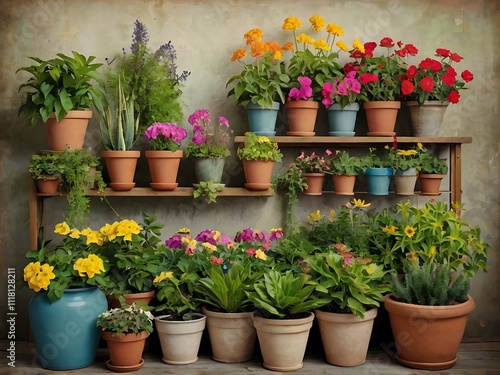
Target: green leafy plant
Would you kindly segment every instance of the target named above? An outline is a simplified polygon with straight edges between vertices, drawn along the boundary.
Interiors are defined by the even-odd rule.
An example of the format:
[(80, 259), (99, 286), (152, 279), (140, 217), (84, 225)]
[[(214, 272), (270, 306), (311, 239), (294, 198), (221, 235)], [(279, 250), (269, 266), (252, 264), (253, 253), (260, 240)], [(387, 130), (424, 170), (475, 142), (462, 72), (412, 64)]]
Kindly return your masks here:
[(51, 154), (49, 153), (40, 155), (36, 154), (32, 156), (29, 162), (28, 169), (32, 176), (34, 180), (41, 179), (47, 179), (47, 177), (51, 176), (54, 178), (60, 178), (64, 175), (65, 169), (65, 165), (61, 161), (60, 154)]
[(387, 271), (383, 271), (383, 266), (375, 264), (367, 258), (359, 258), (348, 248), (343, 244), (336, 244), (327, 248), (325, 252), (318, 253), (305, 258), (305, 262), (311, 268), (310, 273), (316, 279), (318, 284), (316, 289), (319, 295), (332, 300), (329, 304), (322, 308), (338, 313), (351, 313), (363, 319), (366, 311), (372, 307), (379, 307), (386, 293), (390, 291), (389, 284), (383, 280)]
[(396, 274), (392, 274), (393, 287), (398, 301), (412, 304), (430, 306), (443, 306), (452, 304), (465, 302), (468, 298), (467, 294), (470, 287), (470, 280), (462, 274), (455, 273), (451, 275), (448, 268), (445, 264), (427, 264), (419, 265), (418, 261), (405, 263), (404, 281), (401, 281)]
[(317, 308), (330, 302), (330, 299), (315, 297), (313, 293), (317, 285), (315, 281), (310, 280), (308, 276), (303, 273), (295, 274), (290, 270), (286, 271), (282, 273), (273, 269), (269, 269), (264, 273), (263, 277), (254, 284), (254, 290), (247, 292), (248, 296), (259, 310), (263, 316), (267, 317), (291, 319), (301, 317), (301, 314), (308, 313)]
[(177, 74), (177, 51), (171, 42), (163, 44), (156, 50), (151, 50), (148, 45), (149, 37), (146, 25), (136, 19), (132, 36), (132, 41), (129, 52), (124, 49), (122, 53), (118, 54), (110, 62), (110, 73), (108, 77), (108, 84), (112, 89), (116, 89), (118, 77), (122, 80), (124, 96), (133, 102), (135, 116), (142, 132), (150, 125), (157, 122), (177, 122), (183, 119), (181, 95), (182, 95), (182, 84), (189, 78), (190, 72), (184, 70), (181, 74)]
[(386, 146), (386, 149), (389, 149), (388, 160), (390, 165), (394, 171), (403, 171), (412, 168), (420, 168), (422, 164), (422, 158), (426, 150), (424, 148), (421, 143), (419, 143), (412, 148), (407, 149), (403, 149), (392, 147)]
[(377, 149), (370, 147), (368, 155), (360, 156), (360, 163), (364, 172), (368, 168), (384, 168), (391, 167), (389, 159), (387, 154), (381, 155), (381, 153), (377, 152)]
[(206, 277), (199, 279), (195, 287), (195, 291), (198, 300), (216, 311), (229, 312), (241, 312), (250, 311), (254, 308), (252, 303), (246, 293), (257, 280), (260, 276), (261, 272), (252, 271), (252, 263), (240, 264), (237, 263), (232, 265), (226, 270), (220, 266), (217, 266), (212, 263), (205, 268)]
[(153, 316), (150, 312), (145, 310), (135, 303), (131, 305), (123, 305), (119, 308), (115, 308), (104, 312), (99, 315), (97, 321), (97, 326), (102, 328), (103, 331), (113, 332), (113, 336), (117, 336), (121, 334), (134, 333), (145, 331), (149, 334), (153, 331)]
[(351, 156), (348, 151), (342, 150), (337, 150), (333, 156), (327, 159), (327, 162), (329, 166), (329, 172), (333, 174), (340, 175), (357, 175), (363, 171), (366, 167), (364, 162), (368, 159), (361, 157), (355, 156)]
[(117, 77), (116, 95), (110, 95), (109, 91), (111, 88), (109, 87), (104, 90), (105, 94), (103, 104), (103, 109), (100, 113), (99, 120), (101, 139), (106, 150), (124, 151), (129, 150), (133, 147), (140, 135), (139, 122), (139, 118), (136, 114), (134, 108), (134, 95), (132, 92), (131, 96), (126, 96), (125, 88), (122, 84), (122, 78)]
[(243, 66), (243, 70), (240, 74), (232, 76), (226, 83), (226, 87), (233, 86), (228, 93), (228, 97), (234, 95), (238, 104), (244, 107), (249, 103), (253, 103), (268, 108), (272, 108), (273, 101), (279, 100), (281, 103), (285, 103), (285, 96), (282, 89), (286, 88), (289, 81), (289, 77), (285, 72), (284, 62), (280, 61), (282, 57), (282, 48), (275, 42), (272, 41), (262, 42), (262, 30), (255, 28), (245, 33), (244, 37), (250, 49), (251, 56), (256, 59), (254, 63), (246, 63), (243, 60), (247, 53), (244, 48), (240, 48), (234, 51), (231, 60), (240, 62)]
[(212, 203), (216, 203), (217, 194), (223, 190), (224, 186), (218, 182), (212, 180), (207, 181), (200, 181), (195, 187), (193, 194), (194, 198), (203, 197), (208, 204)]
[(98, 110), (102, 106), (97, 88), (92, 83), (102, 83), (102, 77), (96, 70), (103, 64), (92, 63), (96, 57), (92, 56), (87, 57), (73, 50), (72, 57), (59, 53), (53, 59), (43, 60), (37, 57), (28, 57), (39, 64), (19, 68), (16, 72), (23, 71), (30, 73), (32, 77), (25, 83), (19, 86), (19, 90), (28, 89), (26, 99), (19, 109), (19, 115), (30, 117), (32, 126), (41, 119), (44, 123), (54, 111), (58, 123), (67, 115), (70, 110), (81, 110), (90, 108), (94, 105)]
[(435, 174), (448, 174), (448, 165), (446, 160), (442, 160), (436, 157), (429, 152), (425, 149), (423, 149), (423, 153), (421, 154), (420, 173)]
[(259, 136), (252, 132), (245, 132), (245, 141), (243, 145), (239, 147), (237, 151), (237, 155), (239, 159), (256, 160), (268, 160), (277, 162), (281, 161), (283, 155), (278, 147), (278, 144), (275, 142), (271, 142), (269, 138), (265, 136)]

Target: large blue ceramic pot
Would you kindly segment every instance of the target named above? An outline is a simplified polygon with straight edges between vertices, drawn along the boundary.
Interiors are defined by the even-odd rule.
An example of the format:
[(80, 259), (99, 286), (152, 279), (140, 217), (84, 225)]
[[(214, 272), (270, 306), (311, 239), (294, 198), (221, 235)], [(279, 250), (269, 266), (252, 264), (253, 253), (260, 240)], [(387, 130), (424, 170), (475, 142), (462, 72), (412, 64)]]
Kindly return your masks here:
[(278, 111), (280, 106), (280, 102), (273, 102), (273, 107), (271, 108), (261, 107), (260, 105), (252, 103), (247, 104), (245, 108), (246, 109), (249, 125), (249, 130), (254, 133), (258, 135), (265, 136), (273, 136), (276, 134), (275, 129)]
[(329, 135), (334, 136), (355, 136), (355, 124), (358, 112), (360, 107), (358, 103), (349, 103), (342, 109), (339, 104), (335, 103), (329, 107), (327, 112), (328, 114), (329, 130)]
[(29, 304), (29, 317), (38, 353), (40, 365), (44, 368), (55, 370), (68, 370), (86, 367), (94, 362), (102, 331), (96, 325), (98, 315), (107, 310), (107, 301), (103, 292), (94, 287), (65, 290), (62, 298), (51, 303), (46, 292), (39, 292), (32, 297)]

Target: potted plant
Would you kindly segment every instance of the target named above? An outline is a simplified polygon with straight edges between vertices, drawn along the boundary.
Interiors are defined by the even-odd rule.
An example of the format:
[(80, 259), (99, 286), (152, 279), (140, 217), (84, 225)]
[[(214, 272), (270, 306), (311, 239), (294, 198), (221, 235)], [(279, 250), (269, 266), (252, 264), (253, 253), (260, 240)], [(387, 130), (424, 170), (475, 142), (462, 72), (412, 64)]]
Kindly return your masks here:
[(72, 149), (82, 148), (88, 123), (93, 114), (90, 109), (93, 105), (99, 110), (102, 104), (96, 88), (92, 84), (102, 82), (102, 77), (96, 70), (103, 64), (93, 63), (95, 56), (86, 57), (76, 51), (72, 51), (72, 57), (59, 53), (54, 58), (46, 60), (36, 57), (28, 57), (38, 64), (19, 68), (16, 72), (23, 71), (31, 74), (29, 80), (20, 86), (19, 90), (28, 89), (25, 102), (19, 107), (19, 115), (26, 116), (31, 119), (31, 124), (35, 125), (40, 119), (45, 123), (50, 150), (57, 151), (64, 151), (68, 146)]
[(56, 194), (63, 181), (62, 177), (63, 177), (65, 170), (65, 166), (60, 160), (60, 154), (53, 154), (50, 153), (41, 155), (33, 154), (29, 162), (28, 169), (36, 183), (38, 188), (38, 191), (43, 194)]
[(294, 87), (289, 91), (285, 107), (288, 125), (287, 135), (296, 136), (314, 136), (315, 134), (314, 130), (317, 114), (319, 107), (319, 102), (312, 100), (313, 95), (313, 91), (311, 87), (312, 81), (308, 76), (301, 76), (296, 79), (301, 84), (299, 88)]
[[(321, 195), (322, 193), (325, 174), (330, 172), (330, 167), (324, 155), (320, 155), (313, 152), (307, 155), (303, 152), (295, 159), (295, 165), (302, 171), (307, 187), (304, 191), (304, 195)], [(332, 154), (331, 150), (326, 150), (325, 153), (328, 156)]]
[(474, 77), (472, 73), (468, 70), (464, 70), (460, 75), (461, 79), (458, 77), (458, 73), (452, 65), (460, 62), (463, 58), (457, 53), (452, 52), (448, 49), (442, 48), (437, 48), (433, 59), (429, 57), (422, 59), (418, 65), (410, 65), (407, 70), (404, 79), (405, 84), (411, 89), (407, 95), (408, 101), (406, 103), (410, 111), (410, 115), (412, 123), (414, 136), (437, 136), (447, 107), (450, 103), (455, 104), (459, 102), (460, 96), (459, 91), (466, 88), (466, 84), (472, 81)]
[(148, 162), (152, 181), (149, 185), (155, 190), (162, 190), (173, 191), (178, 185), (176, 182), (180, 162), (183, 156), (183, 151), (179, 149), (181, 141), (187, 137), (187, 131), (173, 123), (163, 122), (164, 123), (156, 122), (146, 129), (144, 135), (148, 142), (151, 149), (144, 152)]
[[(386, 295), (384, 304), (388, 312), (396, 342), (397, 354), (396, 358), (400, 363), (413, 368), (440, 370), (451, 367), (458, 359), (457, 352), (466, 325), (466, 317), (474, 308), (473, 298), (467, 295), (470, 280), (479, 269), (487, 271), (487, 257), (489, 246), (482, 237), (480, 228), (471, 224), (442, 202), (429, 201), (422, 207), (416, 207), (404, 202), (399, 203), (393, 211), (387, 212), (394, 220), (394, 229), (385, 233), (392, 242), (391, 254), (397, 254), (401, 265), (408, 260), (411, 264), (392, 272), (404, 272), (403, 284), (393, 278), (396, 294)], [(399, 341), (403, 338), (399, 330), (406, 332), (404, 342)], [(464, 211), (462, 206), (456, 204), (455, 208)]]
[[(356, 59), (356, 67), (359, 68), (359, 79), (362, 85), (361, 92), (367, 100), (363, 105), (367, 115), (368, 131), (367, 135), (372, 136), (392, 136), (395, 134), (394, 129), (398, 112), (401, 104), (398, 100), (400, 94), (406, 95), (411, 91), (407, 84), (403, 84), (402, 76), (405, 74), (405, 63), (403, 58), (416, 55), (419, 51), (414, 45), (410, 44), (397, 43), (397, 48), (391, 54), (391, 49), (395, 47), (393, 39), (389, 37), (383, 37), (378, 45), (383, 48), (387, 48), (387, 55), (383, 54), (374, 57), (374, 52), (377, 46), (376, 42), (368, 42), (364, 44), (363, 50), (359, 49), (352, 55)], [(378, 109), (385, 109), (382, 113)]]
[(225, 160), (230, 154), (228, 147), (232, 132), (228, 120), (222, 116), (218, 116), (218, 123), (211, 123), (210, 114), (209, 109), (198, 109), (189, 116), (188, 121), (193, 127), (193, 136), (191, 141), (186, 148), (186, 157), (194, 160), (195, 174), (199, 182), (213, 181), (216, 185), (218, 183), (221, 188), (225, 185), (221, 183), (224, 169)]
[[(97, 233), (89, 228), (81, 231), (62, 222), (55, 226), (54, 232), (62, 237), (62, 243), (49, 247), (49, 242), (42, 242), (39, 249), (30, 250), (26, 256), (31, 262), (24, 267), (24, 280), (30, 288), (36, 292), (32, 297), (29, 304), (29, 317), (34, 339), (41, 361), (42, 367), (55, 370), (69, 370), (89, 366), (94, 362), (101, 332), (96, 325), (98, 315), (107, 309), (107, 301), (101, 288), (105, 288), (109, 281), (105, 264), (106, 259), (99, 254), (99, 250)], [(60, 347), (54, 354), (43, 349), (53, 344), (54, 332), (65, 332), (70, 325), (80, 334), (67, 336), (64, 347)], [(82, 309), (87, 313), (81, 315)]]
[(262, 29), (255, 28), (248, 31), (244, 36), (246, 43), (249, 47), (251, 56), (256, 59), (254, 63), (247, 63), (243, 60), (247, 53), (246, 48), (240, 48), (234, 51), (231, 60), (240, 62), (243, 66), (241, 73), (233, 76), (227, 81), (226, 87), (232, 86), (228, 93), (228, 97), (234, 95), (237, 103), (245, 108), (247, 112), (250, 131), (260, 135), (271, 136), (275, 135), (275, 125), (280, 103), (285, 103), (285, 96), (283, 89), (287, 86), (289, 79), (285, 72), (284, 63), (280, 61), (282, 57), (282, 47), (273, 41), (262, 41)]
[(258, 310), (253, 316), (253, 319), (261, 349), (264, 368), (275, 371), (292, 371), (302, 368), (307, 341), (314, 317), (313, 310), (329, 302), (328, 298), (317, 298), (313, 293), (318, 283), (309, 278), (305, 273), (295, 273), (291, 270), (281, 272), (276, 269), (268, 269), (264, 274), (253, 286), (253, 290), (246, 292)]
[(420, 194), (434, 196), (440, 194), (440, 186), (444, 177), (448, 172), (448, 165), (446, 160), (442, 160), (431, 154), (428, 150), (424, 148), (421, 155), (421, 163), (418, 178), (420, 189)]
[(140, 151), (132, 150), (133, 147), (140, 135), (139, 120), (134, 108), (135, 102), (134, 95), (130, 96), (126, 96), (124, 85), (122, 83), (123, 78), (118, 76), (116, 90), (113, 94), (113, 89), (108, 85), (104, 90), (105, 95), (103, 103), (103, 109), (99, 114), (99, 122), (101, 139), (105, 150), (101, 151), (101, 155), (105, 160), (111, 182), (108, 184), (113, 190), (122, 191), (132, 190), (135, 185), (134, 178), (137, 161), (140, 156)]
[(149, 34), (146, 25), (138, 20), (135, 20), (130, 51), (121, 51), (109, 62), (110, 72), (108, 76), (108, 84), (113, 92), (118, 86), (118, 78), (121, 78), (121, 83), (123, 87), (124, 96), (131, 99), (133, 103), (135, 116), (138, 120), (141, 134), (147, 127), (156, 122), (180, 122), (183, 118), (181, 95), (182, 95), (182, 86), (191, 73), (185, 70), (180, 75), (177, 71), (177, 51), (171, 41), (161, 45), (154, 51), (148, 46)]
[(380, 155), (375, 148), (369, 148), (369, 154), (362, 158), (362, 162), (364, 167), (364, 173), (368, 194), (375, 195), (388, 195), (391, 179), (393, 174), (393, 170), (388, 159), (387, 155)]
[(134, 303), (131, 305), (126, 305), (106, 311), (100, 314), (97, 320), (97, 326), (102, 329), (102, 337), (107, 343), (110, 358), (106, 363), (107, 367), (116, 372), (124, 372), (135, 371), (141, 368), (144, 363), (142, 356), (146, 339), (153, 330), (153, 315), (148, 311), (142, 310), (144, 309)]
[(322, 87), (322, 104), (328, 109), (329, 135), (334, 136), (354, 136), (356, 131), (354, 131), (357, 114), (359, 110), (359, 101), (364, 99), (361, 93), (361, 84), (357, 76), (356, 70), (348, 70), (350, 65), (346, 65), (343, 69), (344, 73), (342, 76), (334, 78), (333, 81), (326, 81)]
[(250, 190), (267, 190), (271, 185), (271, 181), (274, 163), (281, 161), (283, 155), (279, 149), (277, 142), (271, 142), (269, 138), (265, 136), (260, 136), (251, 132), (245, 132), (245, 143), (237, 149), (237, 156), (242, 162), (246, 180), (245, 187)]
[(357, 156), (351, 156), (347, 150), (338, 150), (327, 159), (327, 162), (329, 166), (330, 172), (333, 176), (334, 192), (338, 195), (354, 195), (354, 188), (356, 180), (356, 176), (363, 172), (366, 167), (363, 163), (364, 158), (361, 158)]
[(389, 150), (388, 159), (389, 163), (393, 169), (394, 174), (395, 192), (399, 195), (413, 195), (417, 178), (422, 162), (422, 153), (424, 149), (421, 143), (417, 143), (417, 145), (408, 149), (403, 149), (397, 148), (397, 142), (394, 142), (393, 147), (385, 146)]
[(316, 289), (319, 296), (332, 299), (330, 303), (315, 310), (327, 361), (331, 364), (339, 366), (358, 366), (365, 362), (374, 321), (380, 304), (383, 300), (384, 296), (390, 289), (384, 277), (387, 272), (383, 270), (383, 266), (375, 263), (369, 258), (358, 257), (351, 248), (342, 243), (336, 243), (327, 247), (326, 251), (316, 253), (305, 258), (305, 262), (310, 268), (310, 275), (317, 280), (318, 284)]

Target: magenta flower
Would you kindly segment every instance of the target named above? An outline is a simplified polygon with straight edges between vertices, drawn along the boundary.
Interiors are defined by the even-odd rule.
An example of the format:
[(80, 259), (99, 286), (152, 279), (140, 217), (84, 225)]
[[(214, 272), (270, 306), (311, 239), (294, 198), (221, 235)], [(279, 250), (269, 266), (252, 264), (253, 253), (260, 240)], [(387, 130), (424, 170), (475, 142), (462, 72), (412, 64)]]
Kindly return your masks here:
[(166, 240), (166, 246), (171, 249), (181, 249), (182, 247), (182, 238), (180, 235), (176, 234)]
[(313, 92), (311, 86), (312, 81), (311, 79), (307, 77), (302, 76), (297, 79), (300, 84), (301, 84), (300, 88), (292, 88), (289, 93), (288, 98), (288, 100), (294, 99), (295, 100), (307, 100), (311, 98), (313, 94)]

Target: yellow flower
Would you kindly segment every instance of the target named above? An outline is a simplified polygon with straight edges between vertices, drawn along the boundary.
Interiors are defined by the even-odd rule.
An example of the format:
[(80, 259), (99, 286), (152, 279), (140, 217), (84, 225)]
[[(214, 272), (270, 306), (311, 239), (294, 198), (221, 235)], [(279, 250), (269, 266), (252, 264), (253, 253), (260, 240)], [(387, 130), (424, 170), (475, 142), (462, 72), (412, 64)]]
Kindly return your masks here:
[(217, 247), (215, 245), (211, 244), (208, 242), (203, 242), (202, 245), (204, 248), (210, 252), (216, 251), (217, 249)]
[(417, 148), (421, 150), (423, 149), (423, 146), (421, 142), (418, 142), (417, 144)]
[(60, 223), (55, 225), (55, 229), (54, 232), (61, 235), (65, 235), (69, 234), (71, 230), (67, 223), (66, 222), (62, 222)]
[(87, 235), (87, 238), (86, 245), (88, 245), (92, 243), (96, 243), (97, 244), (102, 245), (104, 237), (103, 236), (99, 231), (93, 231)]
[(366, 266), (366, 270), (369, 275), (373, 274), (377, 269), (377, 266), (374, 264), (372, 263)]
[(37, 292), (42, 289), (46, 290), (50, 284), (50, 280), (55, 279), (55, 274), (52, 272), (54, 267), (46, 263), (42, 265), (38, 262), (30, 262), (24, 269), (24, 281), (28, 282), (29, 288)]
[(329, 34), (337, 36), (342, 36), (344, 35), (344, 31), (342, 27), (336, 24), (331, 23), (326, 26), (326, 30)]
[(116, 220), (113, 224), (106, 224), (102, 227), (101, 227), (99, 231), (103, 236), (107, 238), (108, 241), (111, 241), (115, 239), (117, 235), (117, 228), (119, 224)]
[(169, 271), (170, 272), (161, 272), (158, 276), (154, 278), (153, 283), (158, 283), (166, 279), (174, 278), (173, 277), (173, 272)]
[(385, 233), (392, 234), (390, 235), (394, 234), (397, 229), (397, 227), (393, 226), (394, 225), (388, 226), (387, 225), (381, 230)]
[(317, 32), (321, 31), (325, 24), (325, 22), (323, 18), (321, 16), (317, 15), (314, 15), (309, 18), (309, 22), (311, 23), (311, 27)]
[(283, 26), (282, 24), (282, 29), (287, 30), (295, 30), (302, 27), (302, 23), (301, 22), (298, 18), (294, 17), (287, 17), (284, 21)]
[(319, 221), (322, 217), (321, 212), (320, 210), (317, 210), (313, 212), (308, 216), (307, 217), (308, 222), (315, 222)]
[(417, 261), (419, 257), (417, 253), (413, 252), (410, 252), (410, 253), (406, 255), (406, 259), (410, 261), (411, 262), (415, 262)]
[(338, 41), (337, 43), (336, 41), (336, 46), (342, 50), (342, 51), (347, 52), (349, 48), (347, 44), (346, 43), (342, 41)]
[(264, 136), (259, 136), (258, 139), (258, 143), (261, 144), (266, 143), (270, 143), (270, 141), (268, 137)]
[(437, 253), (437, 247), (435, 246), (431, 246), (429, 250), (429, 256), (432, 257)]
[(415, 150), (398, 150), (397, 154), (399, 155), (406, 156), (413, 156), (418, 154), (419, 153)]
[(282, 230), (281, 226), (280, 228), (271, 228), (270, 232), (273, 233), (277, 232), (281, 232)]
[(300, 33), (298, 37), (297, 38), (297, 42), (302, 43), (308, 44), (312, 45), (314, 43), (314, 39), (308, 35), (303, 33), (301, 35)]
[(411, 238), (415, 233), (416, 232), (415, 228), (410, 226), (406, 226), (404, 231), (406, 235), (406, 236)]
[(357, 199), (354, 198), (353, 201), (353, 203), (356, 207), (361, 208), (366, 208), (371, 206), (371, 203), (365, 203), (365, 200)]
[(336, 211), (333, 209), (331, 209), (329, 213), (330, 217), (329, 215), (329, 220), (330, 222), (334, 222), (335, 221)]
[(257, 249), (255, 253), (255, 258), (257, 258), (263, 260), (267, 260), (267, 256), (264, 251), (260, 250), (262, 249)]
[(246, 50), (242, 48), (238, 48), (240, 49), (235, 50), (232, 55), (231, 60), (232, 61), (240, 60), (246, 56)]
[(282, 52), (280, 51), (274, 51), (273, 55), (272, 53), (272, 58), (275, 60), (281, 60), (282, 58)]
[(80, 233), (82, 235), (87, 237), (88, 236), (92, 234), (93, 232), (93, 230), (92, 229), (88, 227), (88, 228), (83, 229)]
[(78, 239), (79, 238), (81, 233), (80, 232), (78, 229), (74, 228), (72, 228), (69, 234), (69, 237), (76, 239)]
[(190, 229), (185, 227), (178, 229), (177, 233), (180, 234), (188, 234), (190, 233)]
[(78, 271), (79, 276), (83, 277), (87, 275), (89, 279), (94, 277), (95, 275), (105, 271), (103, 262), (101, 258), (94, 254), (90, 254), (87, 258), (78, 258), (73, 267), (74, 270)]
[(366, 52), (365, 51), (364, 46), (359, 39), (355, 39), (353, 42), (353, 48), (354, 48), (362, 53)]
[(314, 41), (313, 46), (315, 49), (320, 49), (326, 51), (330, 51), (330, 47), (327, 42), (323, 39), (316, 39), (318, 40)]
[(133, 220), (123, 219), (118, 225), (116, 229), (116, 235), (120, 237), (123, 237), (125, 241), (131, 241), (132, 239), (132, 234), (139, 234), (142, 228)]

